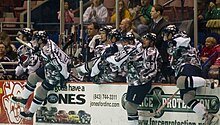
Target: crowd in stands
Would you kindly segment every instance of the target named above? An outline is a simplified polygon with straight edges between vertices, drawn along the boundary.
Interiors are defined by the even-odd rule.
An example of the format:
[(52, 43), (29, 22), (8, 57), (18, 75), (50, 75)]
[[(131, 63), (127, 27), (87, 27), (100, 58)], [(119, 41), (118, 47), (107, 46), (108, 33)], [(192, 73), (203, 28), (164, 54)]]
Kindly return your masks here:
[(4, 67), (1, 63), (2, 62), (12, 62), (17, 60), (16, 48), (11, 42), (10, 38), (6, 32), (1, 32), (0, 34), (0, 64), (1, 70), (0, 75), (1, 75), (0, 79), (4, 79), (15, 78), (13, 72), (13, 71), (6, 72), (5, 68), (6, 69), (11, 69), (16, 68), (12, 65), (9, 65), (5, 64)]
[[(140, 0), (139, 2), (130, 0), (119, 0), (119, 18), (120, 24), (119, 28), (121, 34), (121, 38), (129, 32), (133, 33), (136, 39), (141, 39), (146, 33), (151, 32), (155, 33), (157, 35), (156, 46), (160, 53), (163, 61), (161, 65), (161, 75), (163, 80), (158, 82), (174, 82), (173, 77), (172, 79), (173, 74), (170, 70), (169, 63), (169, 54), (167, 53), (167, 49), (169, 45), (165, 43), (162, 37), (162, 32), (165, 27), (169, 24), (174, 24), (163, 16), (164, 7), (158, 4), (152, 5), (152, 0)], [(202, 24), (206, 28), (206, 32), (204, 34), (203, 30), (199, 30), (203, 35), (206, 39), (199, 39), (199, 46), (201, 61), (204, 71), (204, 78), (212, 78), (219, 79), (219, 70), (220, 62), (219, 64), (220, 52), (219, 40), (220, 18), (220, 0), (198, 0), (198, 25)], [(85, 9), (83, 16), (83, 20), (87, 25), (85, 27), (86, 33), (84, 34), (84, 38), (81, 43), (74, 42), (77, 48), (73, 55), (74, 55), (74, 61), (73, 65), (76, 66), (92, 60), (95, 56), (95, 48), (100, 45), (104, 44), (105, 40), (101, 40), (103, 32), (102, 31), (105, 26), (110, 23), (115, 28), (116, 14), (115, 7), (112, 13), (110, 13), (103, 3), (103, 0), (91, 0), (91, 6)], [(9, 37), (6, 32), (0, 32), (0, 58), (1, 62), (17, 61), (17, 49), (11, 42)], [(74, 23), (74, 15), (71, 9), (69, 9), (68, 2), (65, 2), (65, 23)], [(111, 30), (109, 31), (105, 31), (107, 38)], [(12, 68), (9, 66), (3, 65), (5, 69)], [(87, 81), (92, 81), (89, 77), (84, 80)], [(58, 19), (60, 19), (60, 15), (58, 11)], [(187, 35), (192, 36), (192, 33)], [(70, 26), (66, 29), (70, 29)], [(193, 45), (193, 39), (192, 41), (192, 47)], [(3, 74), (5, 72), (0, 72)]]

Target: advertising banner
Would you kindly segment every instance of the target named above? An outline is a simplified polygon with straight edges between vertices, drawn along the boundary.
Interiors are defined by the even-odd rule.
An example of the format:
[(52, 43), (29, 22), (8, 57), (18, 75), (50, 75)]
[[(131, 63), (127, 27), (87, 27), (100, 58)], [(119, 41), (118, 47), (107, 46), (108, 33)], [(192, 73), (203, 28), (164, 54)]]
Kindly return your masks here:
[(126, 91), (127, 86), (124, 84), (100, 84), (102, 85), (94, 84), (67, 84), (66, 88), (60, 90), (60, 87), (56, 87), (53, 91), (49, 92), (47, 97), (47, 101), (45, 101), (46, 105), (41, 108), (41, 109), (37, 111), (36, 118), (36, 123), (42, 123), (44, 124), (48, 122), (57, 123), (70, 124), (78, 124), (101, 125), (112, 125), (110, 124), (119, 125), (126, 125), (126, 112), (123, 108), (121, 104), (122, 96)]
[[(19, 116), (20, 111), (24, 111), (25, 109), (21, 107), (16, 104), (13, 104), (10, 100), (12, 96), (20, 94), (24, 87), (25, 81), (2, 81), (4, 80), (0, 81), (0, 124), (30, 124), (32, 125), (34, 123), (31, 121), (22, 120)], [(27, 106), (31, 105), (30, 104), (30, 102), (28, 102)]]
[[(67, 84), (67, 88), (61, 89), (58, 87), (49, 93), (47, 99), (46, 104), (36, 116), (36, 124), (51, 122), (55, 123), (72, 124), (104, 125), (127, 125), (127, 117), (125, 109), (123, 107), (125, 100), (126, 92), (127, 88), (127, 84), (100, 84), (102, 85), (94, 84)], [(199, 118), (190, 108), (186, 106), (180, 98), (179, 92), (177, 93), (162, 110), (154, 117), (140, 117), (139, 125), (203, 125), (202, 118)], [(177, 91), (177, 87), (172, 85), (166, 86), (162, 84), (154, 85), (152, 89), (145, 99), (143, 103), (139, 107), (139, 111), (150, 112), (155, 112), (171, 95)], [(200, 88), (197, 90), (197, 94), (196, 98), (204, 104), (209, 112), (215, 114), (219, 114), (219, 88), (213, 89), (207, 88)]]
[[(11, 103), (10, 98), (14, 95), (18, 95), (22, 90), (24, 86), (25, 81), (1, 81), (0, 88), (0, 99), (1, 104), (0, 109), (0, 124), (27, 124), (42, 125), (51, 124), (55, 125), (68, 124), (81, 125), (79, 124), (92, 125), (128, 125), (126, 111), (124, 107), (127, 88), (127, 84), (118, 84), (114, 83), (110, 84), (103, 84), (81, 83), (68, 83), (65, 88), (56, 87), (53, 91), (48, 92), (47, 98), (41, 108), (38, 109), (34, 117), (33, 122), (31, 121), (22, 120), (18, 115), (21, 111), (26, 110), (16, 105)], [(162, 110), (153, 117), (140, 116), (139, 125), (203, 125), (203, 120), (199, 117), (188, 107), (184, 104), (180, 97), (178, 92), (168, 103)], [(177, 91), (177, 87), (172, 84), (167, 85), (161, 84), (154, 84), (149, 94), (145, 98), (142, 104), (138, 108), (139, 112), (151, 113), (156, 111), (159, 107), (163, 105), (170, 96)], [(219, 115), (219, 104), (220, 88), (211, 89), (207, 87), (197, 89), (197, 94), (196, 98), (207, 107), (208, 112)], [(28, 108), (33, 97), (31, 97), (27, 106)]]
[[(178, 94), (174, 96), (162, 110), (162, 111), (157, 114), (156, 116), (152, 117), (140, 117), (139, 125), (203, 125), (204, 121), (201, 117), (199, 117), (193, 112), (191, 108), (187, 107), (181, 99), (179, 92)], [(148, 94), (140, 107), (139, 108), (140, 111), (151, 112), (155, 112), (160, 106), (164, 104), (167, 99), (172, 96), (173, 92), (174, 94), (177, 90), (176, 86), (163, 86), (159, 85), (157, 86), (155, 85), (151, 91), (149, 96)], [(197, 100), (204, 104), (208, 112), (216, 115), (219, 116), (219, 91), (219, 87), (214, 89), (208, 88), (209, 87), (205, 87), (203, 88), (198, 88), (196, 92), (197, 96), (196, 95)], [(220, 125), (220, 123), (217, 124)]]

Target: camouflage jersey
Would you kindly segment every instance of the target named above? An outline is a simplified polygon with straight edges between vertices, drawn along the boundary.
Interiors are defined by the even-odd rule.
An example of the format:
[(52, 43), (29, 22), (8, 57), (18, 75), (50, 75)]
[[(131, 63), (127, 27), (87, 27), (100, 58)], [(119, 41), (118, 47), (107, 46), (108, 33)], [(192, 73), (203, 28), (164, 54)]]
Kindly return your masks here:
[(48, 64), (50, 64), (55, 67), (58, 72), (66, 79), (69, 77), (70, 73), (70, 61), (71, 63), (70, 57), (57, 46), (53, 41), (48, 39), (47, 42), (47, 44), (43, 47), (41, 51), (41, 55)]
[[(110, 56), (105, 59), (99, 58), (96, 64), (98, 68), (95, 68), (95, 66), (93, 66), (91, 73), (92, 78), (94, 75), (95, 72), (96, 74), (96, 78), (95, 76), (94, 82), (98, 83), (115, 82), (117, 81), (116, 78), (117, 77), (119, 72), (121, 72), (124, 65), (124, 64), (128, 58), (130, 54), (136, 50), (137, 49), (133, 46), (127, 45), (129, 46), (124, 46), (122, 47), (124, 48)], [(97, 70), (99, 71), (97, 75)]]
[[(41, 67), (41, 62), (42, 64), (41, 60), (42, 61), (38, 55), (33, 52), (34, 51), (30, 49), (24, 45), (22, 45), (18, 48), (17, 52), (18, 56), (18, 64), (19, 64), (16, 68), (16, 75), (18, 76), (23, 75), (20, 73), (25, 73), (30, 74), (34, 72), (40, 67)], [(22, 70), (24, 72), (19, 72), (18, 70)], [(30, 44), (29, 44), (30, 46), (32, 45)]]
[(158, 51), (156, 47), (151, 47), (144, 49), (145, 48), (140, 48), (139, 51), (137, 51), (131, 54), (127, 60), (126, 66), (127, 74), (127, 82), (129, 86), (136, 86), (148, 83), (155, 77), (158, 71), (158, 64), (160, 60), (161, 59)]
[(201, 68), (201, 65), (200, 60), (198, 55), (198, 51), (194, 48), (190, 46), (190, 38), (188, 37), (183, 37), (181, 36), (176, 38), (171, 42), (169, 42), (168, 53), (169, 53), (171, 58), (170, 59), (172, 69), (174, 69), (175, 73), (175, 75), (177, 78), (180, 72), (181, 67), (185, 65), (186, 64), (190, 64), (198, 67)]

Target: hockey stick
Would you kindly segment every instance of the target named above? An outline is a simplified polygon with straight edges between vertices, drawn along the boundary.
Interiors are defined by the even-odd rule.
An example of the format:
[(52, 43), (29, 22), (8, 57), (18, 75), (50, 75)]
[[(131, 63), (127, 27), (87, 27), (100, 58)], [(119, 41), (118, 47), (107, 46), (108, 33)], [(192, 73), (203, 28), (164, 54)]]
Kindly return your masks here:
[[(81, 25), (79, 24), (77, 28), (76, 37), (76, 50), (74, 54), (75, 55), (73, 56), (78, 58), (81, 52), (80, 47), (80, 35)], [(83, 47), (83, 42), (82, 45)]]
[(153, 117), (157, 115), (167, 104), (179, 91), (179, 88), (175, 93), (170, 96), (164, 103), (164, 104), (159, 107), (156, 111), (152, 113), (146, 112), (141, 112), (137, 113), (140, 115), (138, 116), (149, 117)]
[[(1, 62), (0, 63), (0, 70), (1, 68), (4, 74), (5, 75), (6, 75), (7, 80), (11, 81), (10, 80), (10, 79), (8, 75), (7, 74), (8, 72), (6, 71), (11, 71), (6, 69), (5, 69)], [(14, 71), (13, 69), (12, 71)]]
[(213, 54), (209, 56), (207, 60), (202, 64), (202, 68), (204, 68), (209, 62), (217, 53), (218, 52), (214, 52)]
[(0, 63), (0, 67), (3, 71), (4, 75), (5, 74), (7, 73), (1, 62)]
[(22, 44), (33, 50), (35, 49), (30, 45), (17, 37), (16, 36), (16, 40)]

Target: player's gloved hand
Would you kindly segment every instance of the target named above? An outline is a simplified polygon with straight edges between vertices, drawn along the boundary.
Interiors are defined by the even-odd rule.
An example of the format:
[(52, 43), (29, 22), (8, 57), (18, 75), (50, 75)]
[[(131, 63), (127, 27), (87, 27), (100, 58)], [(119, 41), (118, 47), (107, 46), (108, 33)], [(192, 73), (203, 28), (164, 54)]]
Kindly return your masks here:
[(104, 52), (101, 56), (101, 60), (105, 60), (106, 58), (106, 52)]
[(38, 47), (34, 47), (33, 51), (32, 49), (33, 54), (40, 55), (40, 49)]
[(148, 81), (152, 78), (149, 76), (147, 76), (141, 75), (140, 78), (140, 82), (143, 83)]

